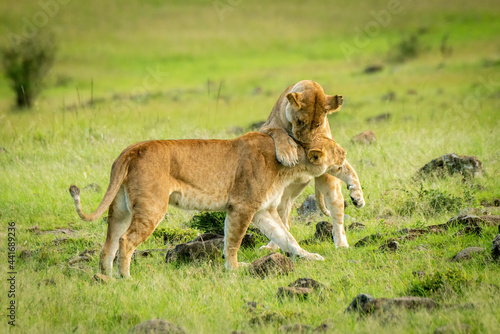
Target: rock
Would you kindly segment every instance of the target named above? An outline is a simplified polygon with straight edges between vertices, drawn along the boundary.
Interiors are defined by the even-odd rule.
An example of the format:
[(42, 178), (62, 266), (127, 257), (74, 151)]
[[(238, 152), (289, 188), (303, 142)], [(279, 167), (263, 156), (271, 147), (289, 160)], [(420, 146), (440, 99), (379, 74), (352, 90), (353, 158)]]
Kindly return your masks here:
[(497, 234), (492, 243), (493, 243), (491, 250), (492, 252), (492, 257), (496, 260), (500, 260), (500, 225), (499, 228), (499, 234)]
[(389, 92), (381, 97), (381, 100), (385, 102), (394, 101), (396, 97), (396, 93), (392, 91), (389, 91)]
[(315, 239), (324, 241), (328, 240), (333, 241), (333, 236), (332, 232), (333, 228), (333, 224), (330, 222), (326, 221), (322, 221), (318, 223), (317, 223), (314, 237)]
[(396, 241), (392, 239), (388, 239), (380, 248), (379, 246), (379, 250), (384, 251), (397, 251), (399, 247), (399, 243)]
[(109, 277), (105, 275), (100, 273), (96, 273), (93, 277), (92, 280), (93, 282), (100, 283), (108, 283), (110, 279)]
[(277, 253), (272, 253), (256, 260), (251, 264), (250, 268), (250, 272), (255, 275), (263, 278), (268, 275), (275, 275), (277, 274), (286, 275), (295, 269), (294, 263), (288, 258), (281, 254)]
[(277, 296), (278, 298), (282, 298), (287, 297), (296, 298), (300, 300), (304, 300), (307, 299), (310, 294), (314, 291), (312, 288), (302, 287), (282, 287), (278, 288)]
[(70, 238), (61, 237), (63, 238), (58, 238), (54, 240), (53, 241), (54, 245), (57, 246), (61, 244), (66, 243), (69, 239)]
[(451, 324), (447, 325), (437, 328), (434, 332), (434, 334), (445, 334), (464, 333), (472, 333), (473, 329), (471, 325), (467, 324), (463, 323), (465, 324), (460, 324), (459, 323), (458, 328), (456, 324)]
[(473, 254), (481, 253), (485, 251), (485, 249), (480, 247), (468, 247), (458, 253), (453, 257), (451, 261), (454, 262), (462, 261), (463, 260), (467, 260), (471, 258)]
[(205, 233), (201, 235), (200, 235), (194, 239), (188, 242), (188, 243), (199, 242), (201, 241), (202, 242), (214, 239), (223, 239), (224, 237), (225, 236), (220, 234), (214, 233)]
[(482, 200), (480, 204), (485, 207), (499, 207), (500, 205), (500, 198), (494, 198), (496, 199), (486, 200)]
[(378, 122), (388, 120), (391, 116), (391, 114), (389, 113), (382, 113), (384, 114), (375, 115), (377, 116), (370, 117), (365, 120), (368, 122)]
[(82, 190), (87, 191), (85, 190), (92, 191), (97, 193), (101, 192), (101, 186), (96, 183), (91, 183), (85, 186), (84, 186)]
[(167, 249), (149, 249), (145, 250), (135, 250), (133, 254), (133, 258), (135, 259), (138, 257), (142, 257), (144, 258), (148, 257), (152, 257), (154, 253), (163, 253), (167, 252)]
[(320, 212), (319, 208), (318, 207), (315, 195), (309, 195), (299, 208), (297, 208), (297, 212), (300, 217), (308, 216), (314, 214), (319, 214)]
[(465, 228), (461, 230), (456, 233), (458, 236), (463, 235), (480, 235), (482, 232), (483, 228), (479, 226), (469, 225), (471, 226), (466, 226)]
[(296, 287), (307, 288), (311, 288), (315, 290), (324, 290), (328, 288), (323, 284), (313, 279), (307, 278), (300, 278), (295, 281), (289, 284), (288, 287)]
[(95, 254), (96, 250), (90, 250), (88, 249), (83, 251), (78, 255), (81, 256), (93, 256)]
[(76, 256), (71, 258), (67, 261), (68, 265), (72, 265), (81, 262), (90, 262), (91, 258), (91, 256), (85, 255), (83, 256)]
[(364, 73), (367, 74), (371, 74), (379, 72), (383, 70), (384, 68), (384, 66), (380, 64), (377, 64), (368, 66), (364, 69)]
[(416, 174), (423, 176), (431, 174), (438, 175), (442, 175), (446, 172), (449, 174), (457, 173), (466, 176), (475, 176), (482, 172), (483, 168), (483, 164), (477, 157), (473, 156), (459, 156), (454, 153), (450, 153), (452, 154), (447, 154), (432, 160), (420, 169)]
[(384, 237), (387, 234), (382, 234), (378, 233), (376, 234), (370, 235), (360, 240), (353, 246), (358, 247), (359, 247), (367, 245), (371, 243)]
[(250, 312), (251, 313), (259, 312), (265, 310), (265, 306), (264, 305), (254, 301), (249, 301), (243, 305), (243, 308)]
[(498, 225), (500, 229), (500, 215), (485, 215), (478, 218), (482, 219), (485, 222), (491, 226)]
[(364, 144), (371, 144), (376, 142), (376, 137), (374, 132), (370, 130), (369, 131), (365, 131), (353, 137), (351, 140), (353, 143)]
[(246, 334), (246, 332), (239, 330), (235, 330), (230, 333), (232, 334)]
[(19, 258), (22, 259), (26, 259), (30, 258), (33, 254), (34, 253), (30, 250), (21, 250), (19, 253)]
[(251, 318), (249, 322), (250, 324), (251, 325), (256, 326), (254, 325), (261, 326), (266, 325), (272, 323), (276, 323), (281, 324), (285, 322), (285, 318), (280, 314), (276, 312), (272, 311), (267, 311)]
[(331, 332), (333, 328), (333, 325), (325, 322), (321, 324), (313, 330), (313, 333), (318, 333)]
[(246, 233), (242, 241), (241, 246), (243, 248), (254, 248), (256, 245), (256, 240), (255, 235), (251, 233)]
[(345, 312), (352, 312), (357, 311), (359, 312), (364, 309), (364, 308), (366, 304), (374, 299), (371, 295), (362, 293), (357, 295), (346, 309)]
[(446, 224), (447, 227), (466, 226), (479, 226), (479, 224), (484, 224), (485, 222), (481, 217), (470, 215), (467, 215), (463, 216), (459, 216), (451, 218)]
[(423, 278), (426, 274), (425, 271), (413, 271), (412, 274), (414, 277), (418, 277), (419, 279)]
[(295, 324), (293, 325), (283, 325), (278, 328), (278, 331), (284, 333), (310, 333), (312, 330), (312, 326), (299, 324)]
[(355, 222), (353, 223), (347, 227), (347, 230), (350, 231), (356, 231), (363, 230), (367, 227), (363, 224), (358, 222)]
[(415, 297), (402, 297), (391, 299), (385, 298), (381, 298), (373, 299), (365, 303), (363, 308), (360, 313), (363, 314), (377, 314), (385, 310), (396, 309), (402, 309), (411, 310), (424, 309), (431, 310), (437, 308), (435, 301), (429, 298)]
[(252, 131), (259, 131), (261, 127), (265, 124), (266, 121), (257, 121), (259, 122), (255, 122), (249, 125), (249, 130)]
[(172, 249), (168, 250), (165, 259), (167, 263), (176, 261), (183, 262), (191, 262), (205, 260), (214, 259), (221, 256), (224, 240), (220, 238), (215, 238), (205, 241), (195, 241), (187, 243), (180, 244), (176, 246)]
[(56, 283), (54, 279), (52, 278), (48, 279), (43, 279), (38, 283), (38, 287), (43, 286), (56, 286)]
[(153, 319), (141, 323), (132, 328), (129, 332), (131, 333), (144, 334), (185, 334), (186, 332), (185, 330), (165, 320), (161, 319)]
[(41, 234), (41, 231), (39, 227), (37, 226), (39, 225), (36, 225), (29, 227), (28, 230), (29, 231), (36, 234)]

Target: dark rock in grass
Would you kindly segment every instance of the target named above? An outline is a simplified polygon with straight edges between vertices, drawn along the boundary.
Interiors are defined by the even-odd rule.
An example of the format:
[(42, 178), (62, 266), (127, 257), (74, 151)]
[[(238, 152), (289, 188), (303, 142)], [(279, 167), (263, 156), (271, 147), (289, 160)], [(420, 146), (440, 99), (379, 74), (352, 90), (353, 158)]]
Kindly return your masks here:
[(250, 272), (254, 275), (262, 277), (262, 278), (268, 275), (286, 275), (295, 269), (295, 265), (290, 259), (283, 255), (278, 253), (272, 253), (256, 260), (251, 264), (250, 268)]
[(414, 277), (418, 277), (419, 279), (423, 278), (426, 274), (425, 271), (413, 271), (412, 274)]
[(366, 304), (374, 299), (371, 295), (362, 293), (357, 295), (346, 309), (345, 312), (352, 312), (357, 311), (359, 312), (364, 309), (364, 308)]
[(278, 331), (282, 333), (311, 333), (313, 329), (312, 326), (300, 324), (294, 324), (292, 325), (283, 325), (279, 327)]
[(243, 248), (254, 248), (256, 245), (256, 240), (255, 235), (251, 233), (246, 233), (242, 241), (241, 246)]
[(254, 301), (249, 301), (243, 305), (243, 308), (247, 310), (247, 311), (251, 313), (260, 312), (266, 309), (264, 305)]
[[(500, 260), (500, 234), (499, 234), (497, 234), (493, 241), (493, 244), (491, 249), (492, 253), (492, 257), (496, 260)], [(500, 233), (500, 225), (499, 227), (499, 233)]]
[(309, 195), (306, 199), (297, 210), (298, 216), (301, 217), (305, 217), (314, 214), (319, 214), (320, 212), (319, 207), (318, 209), (317, 201), (315, 195)]
[(377, 64), (368, 66), (364, 69), (364, 73), (367, 74), (371, 74), (379, 72), (383, 70), (384, 68), (384, 66), (380, 64)]
[(33, 252), (29, 250), (21, 250), (19, 253), (19, 258), (22, 259), (26, 259), (30, 258), (33, 254)]
[(239, 330), (235, 330), (230, 333), (232, 334), (246, 334), (246, 332)]
[(189, 243), (198, 242), (202, 242), (214, 239), (223, 239), (224, 237), (225, 236), (220, 234), (214, 233), (205, 233), (188, 242)]
[(465, 324), (459, 324), (458, 326), (455, 324), (451, 324), (447, 325), (437, 328), (434, 332), (434, 334), (442, 334), (467, 333), (472, 333), (473, 329), (471, 325), (467, 324), (463, 323)]
[(162, 319), (153, 319), (141, 323), (132, 328), (128, 333), (145, 334), (184, 334), (187, 332), (178, 326), (167, 321)]
[(324, 241), (328, 240), (333, 241), (333, 234), (332, 236), (333, 224), (330, 222), (326, 221), (322, 221), (318, 223), (317, 222), (314, 238), (318, 240)]
[(482, 228), (482, 227), (475, 225), (469, 225), (471, 226), (466, 226), (465, 228), (461, 230), (456, 233), (458, 236), (463, 235), (481, 235), (483, 229)]
[(133, 254), (133, 258), (135, 259), (139, 257), (145, 258), (148, 257), (152, 257), (154, 253), (163, 253), (167, 252), (167, 249), (148, 249), (146, 250), (135, 250)]
[(57, 246), (61, 244), (66, 243), (69, 239), (70, 238), (61, 237), (63, 238), (58, 238), (54, 240), (53, 241), (54, 245)]
[(483, 215), (485, 216), (480, 216), (481, 219), (489, 225), (492, 226), (498, 225), (500, 231), (500, 215)]
[(375, 133), (371, 130), (369, 130), (358, 134), (359, 135), (354, 136), (351, 140), (353, 143), (362, 144), (368, 145), (376, 142), (376, 137)]
[(85, 191), (85, 190), (94, 192), (98, 193), (101, 192), (101, 186), (96, 183), (91, 183), (87, 185), (81, 189)]
[(276, 312), (272, 311), (267, 311), (251, 318), (249, 322), (251, 326), (261, 326), (273, 323), (282, 324), (286, 319), (280, 314)]
[(363, 230), (367, 227), (363, 224), (358, 222), (355, 222), (353, 223), (347, 227), (347, 230), (350, 231), (356, 231)]
[(328, 288), (323, 284), (313, 279), (307, 278), (300, 278), (295, 281), (291, 283), (288, 285), (289, 287), (302, 288), (311, 288), (315, 290), (324, 290)]
[(180, 244), (171, 249), (167, 251), (166, 258), (167, 263), (176, 261), (183, 262), (190, 262), (214, 259), (221, 256), (221, 249), (223, 246), (224, 240), (220, 238), (216, 238), (205, 241), (198, 241)]
[(29, 227), (28, 230), (29, 231), (36, 234), (41, 234), (41, 231), (39, 227), (37, 226), (39, 225), (36, 225)]
[(490, 207), (488, 206), (495, 207), (500, 207), (500, 198), (494, 198), (496, 199), (486, 200), (482, 200), (480, 204), (485, 207)]
[(96, 250), (94, 250), (88, 249), (83, 251), (78, 255), (81, 256), (88, 256), (92, 257), (96, 252)]
[(333, 327), (333, 325), (325, 322), (321, 324), (313, 330), (313, 333), (323, 333), (332, 331)]
[(377, 314), (387, 310), (396, 309), (414, 310), (423, 309), (431, 310), (437, 308), (435, 301), (429, 298), (415, 297), (401, 297), (392, 299), (384, 298), (379, 298), (368, 301), (364, 306), (360, 313), (363, 314)]
[(388, 239), (379, 249), (381, 251), (397, 251), (399, 248), (399, 244), (396, 240), (392, 239)]
[(68, 265), (73, 265), (80, 262), (90, 262), (91, 258), (91, 256), (85, 255), (83, 256), (76, 256), (71, 258), (67, 261)]
[(423, 176), (433, 174), (438, 176), (442, 176), (446, 173), (451, 174), (457, 173), (466, 176), (475, 176), (482, 172), (483, 168), (482, 162), (476, 156), (460, 156), (454, 153), (447, 154), (432, 160), (421, 168), (416, 174)]
[(355, 247), (359, 247), (367, 245), (373, 243), (373, 242), (383, 238), (386, 234), (382, 234), (378, 233), (376, 234), (370, 235), (358, 241), (354, 246)]
[(288, 297), (303, 300), (307, 299), (310, 294), (314, 292), (315, 291), (311, 288), (301, 287), (280, 287), (279, 289), (278, 287), (277, 297), (280, 298)]
[(365, 120), (368, 122), (378, 122), (388, 120), (391, 116), (391, 114), (389, 113), (382, 113), (384, 114), (375, 115), (377, 116), (370, 117)]
[(98, 273), (93, 276), (92, 281), (96, 283), (104, 283), (104, 284), (109, 282), (110, 278), (104, 274)]
[(38, 283), (38, 287), (43, 286), (56, 286), (56, 283), (54, 279), (50, 278), (51, 279), (43, 279)]
[(466, 215), (462, 216), (459, 216), (451, 218), (446, 224), (447, 227), (468, 226), (478, 226), (479, 224), (483, 224), (486, 222), (481, 217), (470, 215)]
[(259, 122), (255, 122), (249, 125), (249, 130), (252, 131), (259, 131), (261, 127), (265, 124), (266, 121), (257, 121)]
[(477, 254), (481, 253), (485, 251), (485, 249), (480, 247), (468, 247), (456, 254), (451, 260), (452, 262), (456, 262), (464, 260), (467, 260), (471, 258), (473, 254)]

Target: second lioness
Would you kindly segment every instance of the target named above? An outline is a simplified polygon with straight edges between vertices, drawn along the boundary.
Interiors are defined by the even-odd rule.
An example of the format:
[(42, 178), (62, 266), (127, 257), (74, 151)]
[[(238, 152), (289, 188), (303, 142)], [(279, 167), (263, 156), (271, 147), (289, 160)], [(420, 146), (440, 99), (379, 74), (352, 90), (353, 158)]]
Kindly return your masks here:
[(100, 256), (100, 270), (108, 275), (112, 274), (113, 260), (118, 249), (118, 268), (121, 276), (130, 277), (130, 259), (136, 247), (149, 237), (166, 213), (169, 204), (186, 209), (226, 211), (224, 250), (227, 268), (238, 268), (237, 252), (247, 228), (251, 221), (282, 249), (296, 256), (321, 260), (321, 256), (309, 253), (302, 249), (284, 226), (276, 210), (285, 187), (297, 177), (304, 175), (315, 176), (330, 173), (344, 179), (342, 166), (345, 160), (345, 150), (328, 138), (318, 138), (305, 149), (299, 148), (299, 164), (291, 169), (283, 166), (276, 160), (273, 140), (267, 135), (260, 133), (250, 133), (232, 140), (161, 140), (138, 143), (126, 148), (115, 161), (111, 171), (110, 184), (102, 201), (94, 213), (87, 215), (82, 211), (79, 188), (71, 186), (70, 191), (80, 217), (87, 221), (96, 220), (109, 206), (107, 238)]

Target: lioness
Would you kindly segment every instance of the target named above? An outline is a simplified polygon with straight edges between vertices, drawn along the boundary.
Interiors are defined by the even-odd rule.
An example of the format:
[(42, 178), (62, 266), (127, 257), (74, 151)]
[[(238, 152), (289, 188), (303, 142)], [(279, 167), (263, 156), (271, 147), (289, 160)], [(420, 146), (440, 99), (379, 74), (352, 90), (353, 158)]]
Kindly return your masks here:
[(237, 253), (247, 228), (252, 221), (258, 228), (284, 251), (300, 257), (322, 260), (321, 255), (309, 253), (302, 249), (283, 225), (276, 210), (284, 189), (291, 182), (302, 175), (315, 176), (329, 173), (343, 179), (349, 184), (351, 178), (343, 175), (348, 171), (343, 167), (346, 151), (329, 138), (317, 138), (304, 149), (298, 148), (298, 165), (293, 168), (284, 167), (276, 160), (273, 140), (269, 135), (253, 132), (232, 140), (160, 140), (137, 143), (126, 148), (114, 162), (111, 170), (110, 183), (102, 201), (94, 213), (87, 215), (82, 211), (78, 187), (71, 185), (70, 190), (78, 214), (83, 220), (90, 221), (97, 220), (109, 206), (107, 239), (100, 255), (100, 270), (111, 277), (113, 260), (118, 249), (118, 262), (119, 272), (122, 277), (130, 277), (130, 260), (135, 249), (151, 234), (167, 212), (167, 206), (171, 204), (185, 209), (226, 211), (224, 250), (226, 269), (238, 268)]
[[(274, 106), (267, 120), (259, 131), (269, 134), (274, 140), (277, 160), (285, 166), (294, 166), (297, 162), (298, 146), (295, 140), (306, 145), (318, 137), (327, 137), (333, 139), (328, 121), (327, 114), (340, 110), (344, 98), (339, 95), (325, 95), (323, 88), (316, 82), (309, 80), (303, 80), (289, 87), (283, 92)], [(336, 247), (349, 247), (343, 226), (344, 204), (340, 180), (328, 174), (315, 177), (316, 196), (319, 207), (326, 215), (331, 216), (334, 227), (332, 233)], [(304, 176), (298, 178), (285, 189), (278, 210), (280, 216), (286, 227), (290, 228), (289, 216), (295, 199), (303, 191), (313, 177)], [(346, 159), (344, 165), (352, 179), (348, 185), (353, 202), (359, 209), (365, 204), (361, 187), (356, 173)], [(266, 248), (274, 249), (278, 246), (271, 241)]]

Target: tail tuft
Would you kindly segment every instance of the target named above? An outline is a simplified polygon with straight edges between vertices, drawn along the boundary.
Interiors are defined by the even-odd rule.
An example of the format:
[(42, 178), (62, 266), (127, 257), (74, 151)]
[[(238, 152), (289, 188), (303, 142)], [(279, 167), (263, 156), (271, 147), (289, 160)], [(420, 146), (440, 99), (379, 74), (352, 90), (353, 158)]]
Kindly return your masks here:
[(75, 185), (71, 185), (69, 189), (69, 191), (72, 197), (74, 198), (80, 195), (80, 189)]

